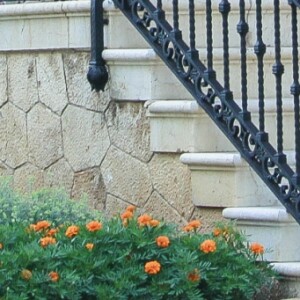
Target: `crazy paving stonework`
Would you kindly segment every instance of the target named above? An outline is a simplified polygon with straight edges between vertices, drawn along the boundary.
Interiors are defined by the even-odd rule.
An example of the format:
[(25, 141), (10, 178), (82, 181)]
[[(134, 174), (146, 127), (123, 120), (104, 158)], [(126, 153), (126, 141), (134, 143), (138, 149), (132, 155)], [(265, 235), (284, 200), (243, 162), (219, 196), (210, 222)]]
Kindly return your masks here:
[(133, 204), (155, 216), (172, 222), (183, 223), (195, 217), (215, 218), (216, 211), (195, 209), (191, 201), (190, 172), (187, 166), (180, 163), (179, 154), (154, 154), (149, 149), (149, 124), (145, 114), (144, 102), (116, 102), (111, 99), (109, 92), (109, 85), (104, 93), (92, 92), (86, 79), (89, 53), (67, 51), (38, 52), (0, 54), (0, 61), (0, 175), (12, 175), (15, 188), (23, 192), (43, 187), (62, 187), (75, 199), (87, 194), (91, 205), (106, 212), (109, 216), (117, 214), (129, 204)]

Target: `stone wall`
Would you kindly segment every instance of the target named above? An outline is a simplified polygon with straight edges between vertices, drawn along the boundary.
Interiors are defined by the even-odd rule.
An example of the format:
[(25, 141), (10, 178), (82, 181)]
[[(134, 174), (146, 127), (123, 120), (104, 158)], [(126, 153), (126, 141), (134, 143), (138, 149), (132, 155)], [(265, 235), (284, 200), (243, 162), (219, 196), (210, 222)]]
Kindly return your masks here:
[[(129, 204), (133, 204), (159, 218), (178, 223), (183, 223), (193, 218), (201, 218), (206, 226), (221, 216), (221, 209), (196, 209), (191, 200), (191, 176), (189, 168), (180, 162), (180, 153), (155, 153), (150, 150), (150, 122), (146, 114), (145, 101), (167, 96), (173, 83), (171, 78), (169, 88), (160, 89), (157, 84), (159, 75), (168, 78), (164, 67), (155, 59), (154, 63), (143, 58), (137, 65), (129, 58), (130, 63), (121, 61), (126, 49), (122, 50), (121, 58), (115, 55), (113, 49), (118, 49), (123, 39), (114, 38), (114, 24), (122, 20), (122, 27), (126, 27), (127, 22), (120, 14), (116, 14), (113, 5), (109, 1), (105, 1), (105, 7), (109, 13), (110, 23), (109, 34), (106, 30), (106, 45), (113, 57), (108, 59), (110, 80), (104, 93), (92, 92), (86, 76), (90, 55), (90, 29), (89, 10), (90, 1), (81, 0), (76, 1), (0, 6), (0, 16), (2, 23), (2, 42), (0, 46), (0, 175), (10, 175), (15, 188), (23, 193), (45, 187), (63, 187), (72, 198), (77, 199), (85, 195), (89, 198), (92, 206), (104, 211), (107, 216), (116, 215)], [(123, 85), (123, 76), (136, 73), (140, 74), (141, 67), (145, 76), (136, 77), (139, 82), (143, 79), (142, 97), (137, 92), (138, 83), (132, 81), (132, 85)], [(121, 65), (126, 72), (120, 72)], [(142, 39), (136, 34), (136, 39)], [(156, 65), (161, 71), (157, 72)]]

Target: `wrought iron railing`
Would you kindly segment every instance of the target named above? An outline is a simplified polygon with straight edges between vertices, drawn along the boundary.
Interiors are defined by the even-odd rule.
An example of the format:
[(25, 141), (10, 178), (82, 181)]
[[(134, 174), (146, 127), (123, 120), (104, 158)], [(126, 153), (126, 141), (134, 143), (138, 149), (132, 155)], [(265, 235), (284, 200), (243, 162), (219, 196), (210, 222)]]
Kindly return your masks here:
[[(291, 215), (300, 223), (300, 111), (299, 97), (300, 93), (298, 49), (298, 16), (299, 0), (249, 1), (240, 0), (230, 1), (224, 0), (220, 1), (168, 0), (113, 0), (116, 7), (120, 9), (196, 100), (237, 149), (243, 157), (273, 192)], [(266, 98), (272, 98), (276, 109), (276, 133), (275, 141), (272, 146), (266, 127)], [(235, 43), (238, 38), (238, 54), (240, 65), (240, 74), (235, 74), (234, 81), (240, 80), (240, 90), (232, 90), (230, 74), (231, 62), (230, 56), (232, 49), (231, 42)], [(250, 110), (250, 101), (252, 107), (253, 99), (249, 99), (249, 75), (254, 76), (248, 72), (250, 57), (252, 70), (254, 61), (256, 66), (255, 90), (258, 115), (258, 123), (253, 122), (253, 114)], [(294, 150), (295, 164), (288, 161), (283, 137), (285, 132), (294, 136), (295, 145)], [(266, 54), (273, 54), (272, 71), (274, 78), (274, 94), (264, 82), (267, 77)], [(294, 126), (284, 127), (284, 104), (289, 101), (293, 103)], [(290, 74), (285, 74), (281, 51), (291, 49), (288, 55), (292, 68)], [(272, 14), (272, 21), (266, 28), (264, 25), (262, 5), (267, 5)], [(221, 53), (223, 70), (219, 73), (215, 72), (214, 56), (217, 50)], [(281, 25), (281, 10), (288, 10), (289, 24)], [(188, 11), (188, 22), (182, 19), (181, 9)], [(286, 40), (290, 35), (290, 42), (282, 46), (282, 36)], [(249, 27), (251, 31), (253, 44), (249, 46)], [(232, 5), (236, 9), (237, 15), (231, 17)], [(200, 27), (196, 25), (200, 18), (204, 21)], [(232, 39), (233, 27), (237, 37)], [(221, 22), (216, 23), (214, 18), (220, 18)], [(284, 84), (290, 75), (289, 85)], [(268, 28), (272, 24), (272, 35)], [(253, 98), (253, 85), (251, 85), (251, 93)], [(253, 18), (248, 17), (251, 11)], [(196, 15), (201, 10), (202, 15)], [(269, 30), (264, 34), (264, 28)], [(219, 15), (212, 13), (216, 10)], [(236, 19), (235, 24), (230, 20)], [(221, 45), (214, 47), (221, 41)], [(287, 97), (285, 90), (289, 90)], [(265, 37), (269, 43), (264, 42)], [(197, 35), (202, 37), (197, 40)]]

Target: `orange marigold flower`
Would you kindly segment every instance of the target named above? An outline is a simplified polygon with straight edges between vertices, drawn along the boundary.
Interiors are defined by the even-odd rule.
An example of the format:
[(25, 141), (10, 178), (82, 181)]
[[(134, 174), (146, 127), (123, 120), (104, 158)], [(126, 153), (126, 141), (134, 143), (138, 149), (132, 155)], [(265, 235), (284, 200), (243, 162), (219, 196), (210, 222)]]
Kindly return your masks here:
[(222, 234), (222, 230), (219, 228), (215, 228), (213, 231), (213, 235), (217, 237), (218, 236)]
[(157, 247), (165, 248), (169, 246), (170, 242), (169, 238), (166, 236), (160, 236), (156, 238), (156, 244), (159, 246)]
[(196, 282), (200, 280), (200, 276), (199, 271), (198, 269), (194, 269), (191, 273), (188, 274), (188, 279), (193, 282)]
[(128, 219), (132, 219), (133, 217), (133, 212), (132, 212), (128, 210), (127, 210), (121, 214), (121, 219), (123, 220)]
[(32, 277), (32, 273), (31, 271), (27, 269), (23, 269), (21, 272), (21, 275), (22, 279), (27, 280), (25, 281), (29, 281)]
[(92, 243), (87, 243), (85, 246), (85, 248), (89, 250), (90, 251), (94, 248), (94, 244)]
[(149, 274), (154, 275), (160, 272), (161, 266), (161, 264), (157, 261), (150, 261), (146, 263), (144, 268), (145, 272)]
[(216, 251), (216, 242), (213, 240), (205, 240), (200, 246), (200, 250), (205, 253), (208, 253)]
[(46, 232), (46, 235), (51, 236), (55, 235), (59, 230), (58, 228), (53, 228), (49, 230)]
[(32, 229), (36, 230), (34, 231), (39, 231), (44, 230), (50, 227), (52, 225), (49, 222), (44, 220), (45, 221), (40, 221), (35, 224), (34, 226), (34, 223)]
[(75, 225), (72, 225), (68, 227), (65, 234), (67, 237), (71, 238), (75, 236), (79, 233), (79, 227)]
[(52, 271), (48, 274), (49, 276), (51, 281), (53, 282), (57, 282), (59, 279), (60, 278), (58, 273), (53, 271)]
[(150, 225), (150, 221), (152, 220), (152, 217), (147, 214), (144, 214), (139, 217), (138, 218), (138, 224), (141, 226)]
[(161, 223), (157, 220), (154, 219), (149, 222), (150, 226), (155, 227), (156, 227)]
[(263, 245), (262, 245), (259, 243), (254, 242), (254, 244), (253, 242), (250, 246), (250, 249), (253, 253), (257, 255), (262, 254), (264, 253), (264, 249)]
[(86, 225), (86, 229), (87, 227), (88, 231), (92, 232), (97, 231), (102, 229), (102, 223), (101, 223), (98, 221), (92, 221), (87, 224)]
[(47, 236), (45, 237), (40, 239), (40, 244), (43, 248), (51, 244), (55, 244), (56, 243), (56, 239), (52, 237)]
[(194, 221), (190, 221), (186, 226), (184, 226), (183, 230), (186, 232), (191, 232), (189, 231), (195, 230), (201, 226), (201, 222), (198, 220), (192, 220)]
[(134, 212), (136, 209), (137, 208), (133, 205), (129, 205), (126, 209), (126, 211), (128, 211), (132, 213), (134, 213)]
[(0, 244), (0, 250), (4, 249), (3, 248), (3, 244), (1, 242)]

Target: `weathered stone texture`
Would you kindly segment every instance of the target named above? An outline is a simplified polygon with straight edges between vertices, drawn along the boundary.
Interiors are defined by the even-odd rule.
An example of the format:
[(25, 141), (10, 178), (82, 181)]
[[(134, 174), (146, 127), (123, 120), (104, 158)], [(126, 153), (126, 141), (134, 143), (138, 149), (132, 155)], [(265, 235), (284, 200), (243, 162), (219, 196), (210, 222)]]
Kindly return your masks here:
[(88, 197), (90, 205), (96, 209), (103, 210), (106, 198), (106, 191), (101, 172), (99, 167), (93, 168), (83, 171), (75, 173), (74, 178), (74, 183), (72, 191), (72, 197), (79, 199), (80, 198), (86, 195)]
[(192, 213), (193, 205), (191, 202), (191, 198), (190, 173), (188, 167), (182, 164), (179, 159), (179, 155), (175, 154), (156, 154), (152, 159), (149, 165), (152, 179), (154, 187), (167, 201), (170, 205), (176, 209), (182, 216), (188, 219), (191, 213)]
[(146, 162), (151, 158), (152, 154), (150, 150), (150, 142), (149, 123), (145, 115), (144, 103), (128, 103), (116, 103), (112, 101), (106, 113), (107, 124), (112, 144), (123, 150), (125, 152)]
[(68, 95), (70, 103), (90, 109), (95, 111), (99, 111), (103, 112), (107, 107), (110, 100), (109, 95), (108, 84), (105, 91), (106, 92), (101, 92), (91, 91), (91, 87), (89, 83), (86, 79), (90, 56), (90, 53), (77, 53), (66, 53), (63, 55), (66, 78), (68, 89)]
[(73, 185), (73, 178), (74, 176), (73, 171), (68, 162), (63, 158), (62, 158), (50, 166), (50, 167), (45, 170), (44, 175), (45, 185), (48, 187), (64, 188), (65, 189), (67, 193), (71, 194), (71, 190)]
[(13, 168), (15, 168), (21, 165), (27, 161), (28, 147), (27, 149), (26, 117), (24, 112), (15, 106), (9, 103), (7, 103), (1, 108), (0, 113), (1, 113), (0, 120), (0, 157), (2, 161), (6, 162), (7, 165)]
[(109, 150), (101, 167), (104, 181), (106, 186), (107, 192), (124, 200), (127, 202), (132, 203), (138, 206), (143, 206), (143, 205), (150, 195), (152, 190), (151, 178), (146, 164), (141, 162), (127, 154), (112, 146)]
[(43, 187), (44, 183), (43, 171), (38, 168), (30, 163), (27, 163), (14, 171), (14, 188), (22, 192), (31, 192), (38, 189)]
[(62, 157), (63, 153), (62, 145), (61, 126), (59, 117), (52, 113), (51, 111), (41, 104), (37, 104), (28, 114), (28, 136), (29, 156), (29, 160), (35, 165), (43, 169), (47, 167)]
[(185, 219), (172, 207), (155, 191), (154, 191), (142, 211), (149, 214), (154, 218), (160, 220), (170, 223), (183, 224), (185, 223)]
[(26, 112), (30, 110), (38, 100), (37, 79), (35, 54), (23, 53), (25, 54), (15, 54), (8, 57), (8, 99), (24, 111)]
[(7, 90), (7, 61), (6, 56), (0, 56), (0, 87), (1, 85), (0, 94), (0, 107), (5, 103), (6, 103), (8, 99)]
[(119, 216), (126, 208), (129, 204), (122, 200), (118, 198), (108, 194), (107, 196), (105, 208), (105, 216), (108, 218)]
[(40, 102), (44, 103), (49, 108), (56, 113), (60, 115), (68, 103), (66, 86), (64, 74), (62, 57), (60, 53), (45, 53), (43, 54), (39, 54), (37, 58), (37, 63), (38, 89)]
[(80, 171), (89, 168), (99, 166), (110, 144), (108, 133), (103, 115), (100, 113), (89, 111), (69, 104), (62, 117), (63, 137), (65, 156), (75, 171)]
[(200, 220), (201, 224), (201, 231), (204, 232), (211, 232), (214, 228), (214, 223), (222, 221), (224, 222), (224, 218), (222, 216), (222, 208), (211, 208), (199, 207), (195, 207), (194, 211), (192, 215), (189, 220), (196, 220), (194, 219)]

